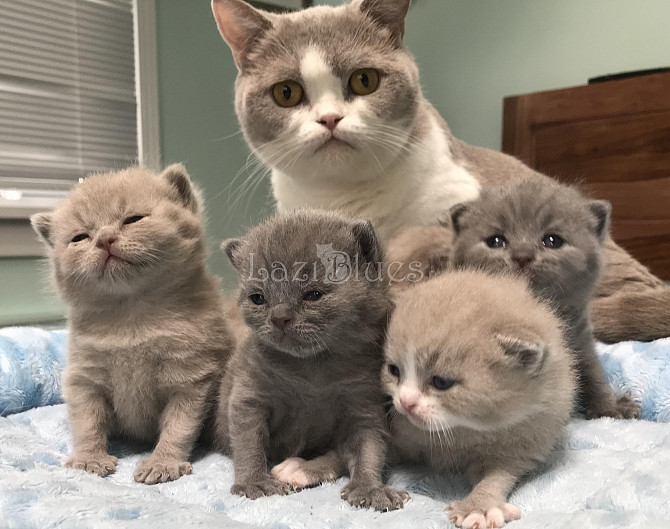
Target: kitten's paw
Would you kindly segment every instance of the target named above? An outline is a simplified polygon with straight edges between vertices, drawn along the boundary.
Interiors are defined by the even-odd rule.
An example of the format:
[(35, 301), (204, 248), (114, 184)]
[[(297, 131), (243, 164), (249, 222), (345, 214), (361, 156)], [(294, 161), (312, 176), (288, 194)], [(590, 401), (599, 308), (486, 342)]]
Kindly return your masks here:
[(65, 467), (83, 470), (89, 473), (98, 475), (104, 477), (114, 472), (115, 471), (118, 460), (117, 458), (106, 453), (100, 453), (96, 454), (80, 454), (74, 455), (65, 463)]
[(603, 406), (593, 406), (585, 414), (586, 419), (594, 419), (604, 417), (609, 417), (617, 419), (638, 419), (641, 415), (641, 406), (628, 395), (624, 395)]
[(192, 465), (188, 462), (175, 459), (162, 459), (150, 457), (139, 463), (134, 473), (134, 480), (141, 483), (150, 484), (163, 483), (175, 480), (184, 475), (192, 474)]
[(629, 419), (639, 419), (641, 416), (641, 406), (636, 402), (628, 395), (623, 395), (617, 399), (616, 403), (616, 407), (618, 415), (617, 419), (618, 418)]
[(450, 522), (454, 523), (458, 527), (465, 529), (471, 529), (500, 528), (507, 522), (517, 520), (521, 518), (521, 512), (517, 506), (507, 503), (485, 509), (473, 508), (467, 501), (453, 502), (446, 510), (448, 513)]
[(371, 507), (376, 510), (385, 512), (400, 509), (410, 497), (407, 492), (384, 486), (380, 487), (360, 486), (351, 482), (341, 490), (341, 497), (353, 506), (358, 507)]
[(253, 500), (266, 496), (279, 495), (285, 495), (289, 493), (289, 486), (282, 482), (269, 476), (264, 479), (253, 483), (235, 484), (231, 487), (231, 493), (234, 494), (246, 497)]
[(294, 490), (298, 490), (328, 481), (336, 481), (340, 476), (333, 467), (318, 464), (317, 460), (308, 460), (297, 457), (287, 459), (278, 465), (272, 468), (271, 475), (277, 479), (292, 486)]

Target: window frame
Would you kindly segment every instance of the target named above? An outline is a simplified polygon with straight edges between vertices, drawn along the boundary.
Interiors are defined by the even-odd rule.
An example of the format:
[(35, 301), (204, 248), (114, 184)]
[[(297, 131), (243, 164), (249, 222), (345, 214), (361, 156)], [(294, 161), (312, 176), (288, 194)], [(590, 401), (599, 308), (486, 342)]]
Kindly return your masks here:
[[(159, 169), (161, 163), (158, 89), (156, 17), (156, 0), (133, 0), (133, 17), (135, 84), (137, 116), (138, 163), (152, 169)], [(35, 213), (55, 208), (68, 193), (61, 191), (37, 191), (31, 196), (17, 201), (0, 198), (0, 257), (37, 257), (45, 255), (44, 249), (29, 225), (29, 217)]]

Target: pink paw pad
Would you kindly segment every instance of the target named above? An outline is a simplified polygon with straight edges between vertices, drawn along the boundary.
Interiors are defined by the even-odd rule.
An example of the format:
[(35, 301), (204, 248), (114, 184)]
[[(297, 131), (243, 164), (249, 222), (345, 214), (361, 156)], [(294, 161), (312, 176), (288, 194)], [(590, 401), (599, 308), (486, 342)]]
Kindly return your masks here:
[(289, 484), (295, 489), (304, 488), (312, 484), (308, 476), (302, 468), (302, 466), (306, 461), (301, 458), (296, 457), (287, 459), (278, 465), (272, 468), (271, 475), (280, 481)]

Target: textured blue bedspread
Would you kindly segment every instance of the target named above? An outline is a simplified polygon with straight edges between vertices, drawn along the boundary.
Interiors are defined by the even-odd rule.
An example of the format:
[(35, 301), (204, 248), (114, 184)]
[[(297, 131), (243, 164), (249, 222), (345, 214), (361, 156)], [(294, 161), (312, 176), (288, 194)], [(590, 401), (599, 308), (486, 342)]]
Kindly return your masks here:
[[(112, 452), (121, 458), (117, 473), (105, 479), (62, 467), (72, 446), (64, 405), (44, 406), (0, 418), (0, 528), (50, 528), (175, 527), (358, 528), (408, 529), (412, 527), (441, 528), (449, 526), (443, 510), (447, 504), (468, 494), (462, 476), (436, 474), (423, 468), (394, 468), (388, 478), (393, 486), (408, 488), (413, 498), (403, 510), (386, 514), (352, 508), (338, 497), (347, 478), (284, 497), (265, 498), (253, 501), (229, 494), (234, 475), (230, 459), (214, 453), (196, 453), (193, 474), (171, 483), (150, 486), (133, 483), (133, 467), (146, 455), (145, 448), (123, 444), (112, 444)], [(670, 338), (647, 344), (625, 343), (599, 348), (613, 387), (630, 392), (643, 405), (644, 421), (573, 420), (551, 462), (521, 483), (509, 500), (522, 508), (523, 519), (508, 525), (511, 529), (534, 528), (670, 528), (670, 425), (652, 421), (670, 421)], [(47, 382), (59, 379), (57, 363), (37, 363), (35, 373)], [(57, 398), (57, 383), (40, 383), (38, 405)], [(7, 358), (0, 350), (2, 394), (14, 394), (5, 387)]]

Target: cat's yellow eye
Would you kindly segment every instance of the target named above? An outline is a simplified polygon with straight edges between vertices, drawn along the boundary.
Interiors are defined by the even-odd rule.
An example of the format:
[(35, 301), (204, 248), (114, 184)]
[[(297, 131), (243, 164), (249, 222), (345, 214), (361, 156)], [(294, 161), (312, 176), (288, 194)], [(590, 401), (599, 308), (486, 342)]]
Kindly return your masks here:
[(379, 74), (375, 69), (369, 68), (365, 68), (354, 71), (349, 80), (349, 86), (354, 94), (362, 96), (368, 95), (376, 91), (379, 85), (380, 78)]
[(287, 108), (296, 106), (302, 101), (304, 93), (302, 86), (298, 83), (294, 81), (284, 81), (274, 85), (272, 89), (273, 98), (279, 106)]

